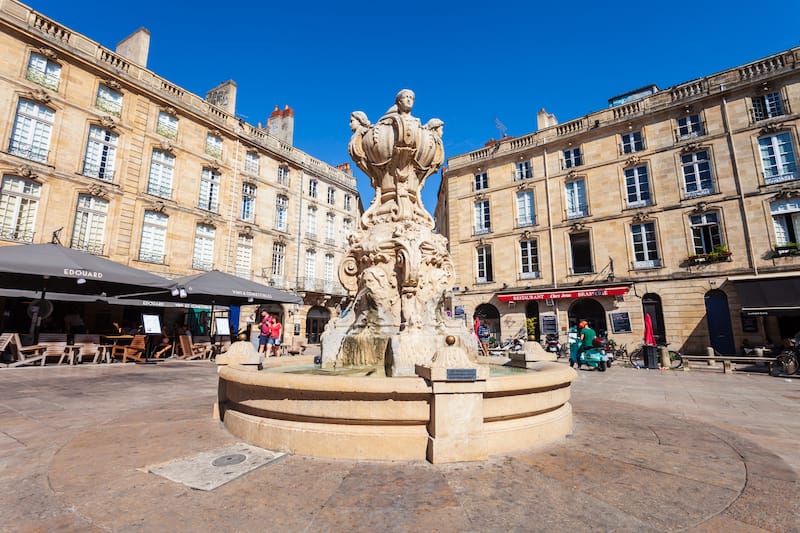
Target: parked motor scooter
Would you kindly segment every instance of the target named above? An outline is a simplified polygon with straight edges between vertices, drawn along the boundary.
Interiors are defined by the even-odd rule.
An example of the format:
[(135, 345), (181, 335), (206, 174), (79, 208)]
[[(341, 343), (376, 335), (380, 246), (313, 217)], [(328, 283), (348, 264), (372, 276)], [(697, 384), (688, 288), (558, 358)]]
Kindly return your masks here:
[(605, 371), (608, 366), (608, 359), (604, 350), (600, 347), (593, 347), (582, 351), (578, 354), (580, 343), (579, 339), (571, 339), (570, 348), (570, 367), (577, 366), (579, 369), (581, 365), (586, 365), (591, 368), (595, 368), (600, 371)]
[(546, 352), (554, 353), (558, 354), (560, 346), (558, 339), (558, 335), (554, 334), (547, 334), (545, 340), (545, 344), (544, 348)]

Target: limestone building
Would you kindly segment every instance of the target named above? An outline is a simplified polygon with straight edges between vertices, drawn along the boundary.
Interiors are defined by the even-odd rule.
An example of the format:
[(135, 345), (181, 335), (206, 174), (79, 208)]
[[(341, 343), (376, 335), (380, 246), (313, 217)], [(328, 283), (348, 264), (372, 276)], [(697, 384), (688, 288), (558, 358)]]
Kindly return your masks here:
[(439, 191), (436, 216), (439, 229), (449, 240), (458, 280), (450, 302), (451, 312), (469, 321), (475, 313), (486, 318), (496, 336), (503, 339), (520, 331), (527, 316), (537, 318), (538, 334), (564, 332), (582, 317), (618, 342), (633, 347), (641, 343), (646, 313), (651, 316), (657, 340), (692, 353), (704, 353), (709, 345), (723, 353), (738, 353), (742, 343), (776, 342), (800, 330), (800, 179), (797, 168), (800, 100), (800, 48), (793, 48), (763, 59), (665, 89), (651, 85), (611, 99), (607, 108), (561, 124), (542, 109), (535, 133), (499, 140), (476, 150), (451, 157)]
[(358, 220), (361, 204), (350, 167), (335, 168), (292, 146), (293, 109), (275, 110), (264, 128), (247, 123), (236, 116), (236, 84), (230, 80), (209, 91), (205, 100), (146, 69), (150, 33), (141, 28), (112, 51), (13, 0), (1, 0), (0, 5), (0, 46), (4, 51), (0, 60), (0, 161), (0, 245), (49, 242), (55, 238), (64, 244), (172, 278), (214, 269), (301, 294), (306, 305), (273, 309), (282, 315), (288, 331), (315, 343), (326, 321), (345, 294), (336, 275), (348, 230)]

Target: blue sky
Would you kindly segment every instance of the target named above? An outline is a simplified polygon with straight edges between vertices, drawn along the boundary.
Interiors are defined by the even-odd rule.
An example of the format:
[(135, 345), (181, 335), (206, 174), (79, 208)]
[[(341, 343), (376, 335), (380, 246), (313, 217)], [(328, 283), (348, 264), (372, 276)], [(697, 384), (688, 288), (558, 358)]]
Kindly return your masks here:
[[(500, 120), (512, 137), (536, 131), (536, 113), (543, 106), (562, 123), (605, 107), (609, 97), (652, 83), (664, 88), (726, 69), (800, 45), (800, 1), (774, 0), (765, 4), (697, 0), (690, 3), (636, 2), (506, 2), (391, 2), (226, 2), (150, 0), (99, 4), (94, 0), (32, 0), (25, 3), (47, 16), (113, 50), (118, 42), (142, 26), (152, 32), (148, 69), (198, 95), (231, 78), (238, 85), (237, 114), (251, 124), (264, 123), (275, 105), (290, 105), (295, 111), (295, 146), (332, 165), (348, 161), (349, 112), (362, 109), (374, 122), (392, 103), (397, 90), (408, 87), (417, 92), (414, 114), (424, 121), (434, 117), (443, 119), (446, 158), (481, 147), (487, 140), (501, 136), (494, 119)], [(439, 177), (429, 179), (422, 196), (427, 210), (434, 211)], [(366, 206), (374, 195), (367, 179), (356, 170), (359, 190)]]

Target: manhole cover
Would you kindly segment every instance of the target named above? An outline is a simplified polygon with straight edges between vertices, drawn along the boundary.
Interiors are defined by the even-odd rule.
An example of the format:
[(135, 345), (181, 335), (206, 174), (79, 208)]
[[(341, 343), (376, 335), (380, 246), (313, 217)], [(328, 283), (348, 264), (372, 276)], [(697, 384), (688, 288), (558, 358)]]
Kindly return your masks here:
[(213, 466), (218, 467), (222, 467), (234, 465), (239, 464), (243, 462), (247, 459), (246, 455), (242, 454), (231, 454), (218, 457), (212, 463)]

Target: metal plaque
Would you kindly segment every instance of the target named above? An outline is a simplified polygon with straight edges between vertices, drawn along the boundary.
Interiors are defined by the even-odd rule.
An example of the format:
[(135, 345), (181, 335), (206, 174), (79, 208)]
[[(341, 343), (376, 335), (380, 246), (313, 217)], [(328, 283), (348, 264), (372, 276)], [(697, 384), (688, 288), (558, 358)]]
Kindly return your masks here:
[(477, 378), (477, 369), (473, 368), (449, 368), (446, 372), (446, 379), (449, 381), (475, 381)]

